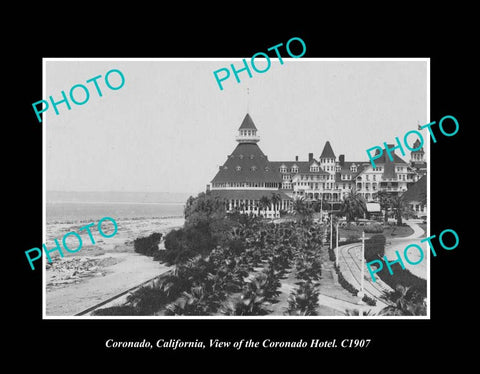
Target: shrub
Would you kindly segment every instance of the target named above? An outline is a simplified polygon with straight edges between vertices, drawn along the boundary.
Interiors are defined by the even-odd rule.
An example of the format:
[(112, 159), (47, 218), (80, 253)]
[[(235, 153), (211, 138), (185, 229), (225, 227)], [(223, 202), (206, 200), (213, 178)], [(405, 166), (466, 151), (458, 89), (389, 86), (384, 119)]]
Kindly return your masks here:
[(351, 244), (352, 243), (359, 242), (360, 240), (360, 233), (355, 231), (353, 232), (348, 234), (346, 239), (343, 240), (339, 245)]
[(335, 248), (333, 248), (333, 245), (331, 249), (329, 246), (328, 250), (329, 258), (330, 261), (335, 262), (336, 258), (335, 252)]
[(317, 314), (316, 310), (318, 306), (319, 291), (316, 285), (310, 281), (302, 282), (296, 290), (293, 290), (289, 297), (288, 302), (289, 305), (286, 314), (289, 315), (316, 316)]
[(168, 301), (168, 297), (166, 293), (163, 289), (148, 287), (141, 287), (133, 293), (127, 297), (127, 302), (132, 304), (136, 310), (137, 315), (152, 315), (162, 307)]
[(380, 272), (376, 273), (382, 280), (395, 290), (399, 286), (408, 287), (412, 293), (415, 292), (422, 296), (422, 297), (426, 297), (427, 283), (425, 279), (420, 278), (416, 276), (406, 269), (405, 270), (397, 263), (390, 265), (392, 270), (393, 274), (389, 273), (388, 269), (383, 268)]
[(362, 297), (362, 301), (366, 303), (367, 305), (372, 306), (376, 306), (376, 301), (375, 299), (370, 297), (365, 294), (363, 298)]
[(335, 269), (338, 275), (338, 280), (341, 286), (353, 295), (356, 296), (359, 291), (343, 277), (343, 275), (340, 271), (339, 267), (335, 267)]
[(155, 258), (168, 264), (176, 264), (181, 263), (197, 255), (206, 254), (210, 253), (217, 245), (217, 240), (213, 237), (207, 224), (205, 223), (200, 223), (195, 226), (190, 226), (170, 231), (165, 237), (165, 251), (160, 252)]
[(164, 245), (166, 250), (175, 251), (182, 249), (183, 249), (183, 238), (184, 230), (182, 229), (174, 229), (167, 233), (165, 237)]
[(386, 241), (386, 237), (383, 235), (374, 235), (369, 239), (365, 241), (365, 258), (367, 262), (377, 259), (384, 256), (384, 252)]
[(134, 240), (134, 248), (135, 252), (148, 256), (152, 256), (158, 252), (158, 246), (162, 237), (162, 233), (153, 233), (147, 237), (141, 237)]
[(391, 315), (395, 316), (404, 315), (426, 315), (427, 311), (427, 306), (424, 299), (424, 296), (420, 295), (416, 290), (409, 287), (397, 286), (393, 292), (387, 293), (387, 297), (395, 304), (384, 307), (379, 313), (379, 315)]
[(229, 241), (228, 241), (227, 245), (232, 251), (234, 255), (239, 255), (244, 252), (245, 246), (245, 241), (240, 239), (233, 239)]
[(99, 316), (131, 316), (138, 315), (137, 310), (132, 306), (111, 306), (113, 307), (101, 308), (103, 309), (98, 309), (92, 312), (92, 315)]
[(364, 232), (367, 233), (382, 233), (384, 229), (382, 224), (376, 223), (368, 223), (364, 228)]

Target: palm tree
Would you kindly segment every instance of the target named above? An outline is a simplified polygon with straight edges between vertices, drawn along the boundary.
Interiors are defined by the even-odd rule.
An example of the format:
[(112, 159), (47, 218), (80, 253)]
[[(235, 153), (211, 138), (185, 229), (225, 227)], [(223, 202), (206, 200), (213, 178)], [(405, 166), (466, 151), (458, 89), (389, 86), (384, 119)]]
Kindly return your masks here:
[(378, 315), (396, 316), (415, 315), (426, 315), (426, 306), (425, 302), (413, 288), (397, 285), (396, 289), (388, 294), (387, 295), (394, 304), (386, 307), (381, 310)]
[(401, 196), (395, 196), (390, 199), (391, 205), (391, 207), (394, 213), (394, 215), (397, 220), (397, 225), (402, 225), (402, 216), (406, 210), (406, 206), (405, 202)]
[[(282, 200), (280, 194), (276, 193), (273, 193), (271, 199), (271, 203), (273, 204), (274, 210), (278, 207)], [(280, 210), (279, 208), (278, 210)]]
[(264, 212), (264, 215), (266, 215), (266, 208), (271, 206), (271, 200), (266, 196), (262, 196), (259, 201), (259, 209), (262, 210), (263, 208)]
[(385, 210), (384, 218), (384, 222), (387, 223), (388, 219), (388, 209), (390, 208), (391, 204), (391, 196), (384, 192), (379, 192), (378, 195), (378, 197), (381, 208)]
[(352, 190), (345, 196), (341, 205), (340, 213), (346, 216), (347, 222), (354, 221), (356, 218), (363, 217), (367, 211), (366, 204), (364, 199), (356, 190)]
[(302, 197), (295, 199), (293, 202), (293, 210), (294, 214), (300, 218), (300, 220), (308, 219), (311, 218), (313, 212), (312, 210), (307, 204), (304, 198)]

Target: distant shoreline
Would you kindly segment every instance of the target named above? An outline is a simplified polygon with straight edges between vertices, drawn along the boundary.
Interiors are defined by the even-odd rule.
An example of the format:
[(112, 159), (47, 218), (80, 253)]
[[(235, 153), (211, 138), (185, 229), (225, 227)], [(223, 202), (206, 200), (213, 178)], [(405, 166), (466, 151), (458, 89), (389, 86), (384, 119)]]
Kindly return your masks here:
[[(164, 216), (146, 217), (125, 217), (115, 218), (115, 221), (136, 220), (150, 220), (177, 219), (184, 218), (184, 216), (182, 215), (172, 215), (168, 216)], [(48, 225), (59, 224), (75, 224), (79, 223), (92, 222), (96, 221), (96, 219), (81, 219), (77, 220), (56, 220), (46, 221), (47, 226)]]

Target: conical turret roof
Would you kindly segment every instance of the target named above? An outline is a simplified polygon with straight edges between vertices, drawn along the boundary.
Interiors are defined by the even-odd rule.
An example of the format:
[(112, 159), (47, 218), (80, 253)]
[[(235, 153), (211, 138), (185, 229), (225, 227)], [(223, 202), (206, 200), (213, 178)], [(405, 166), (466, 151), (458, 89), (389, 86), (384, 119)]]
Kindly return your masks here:
[(240, 127), (239, 126), (239, 130), (246, 129), (250, 129), (257, 130), (257, 129), (252, 119), (248, 113), (247, 113)]
[(334, 154), (333, 150), (329, 141), (327, 141), (321, 154), (320, 158), (335, 158), (335, 154)]

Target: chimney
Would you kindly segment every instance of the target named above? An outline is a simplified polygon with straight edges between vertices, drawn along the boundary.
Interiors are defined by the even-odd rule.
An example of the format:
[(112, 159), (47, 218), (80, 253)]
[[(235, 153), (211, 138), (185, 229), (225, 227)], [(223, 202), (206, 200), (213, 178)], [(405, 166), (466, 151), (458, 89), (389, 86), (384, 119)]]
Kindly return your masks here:
[(309, 153), (308, 155), (308, 159), (310, 163), (313, 159), (313, 153)]
[[(387, 144), (387, 148), (389, 149), (389, 153), (391, 154), (395, 154), (395, 148), (398, 148), (393, 144)], [(386, 152), (386, 149), (385, 150)]]
[(298, 156), (299, 155), (295, 156), (295, 161), (299, 162), (298, 161)]
[(345, 166), (344, 165), (345, 160), (345, 156), (346, 155), (342, 154), (340, 155), (339, 156), (339, 162), (341, 167)]

